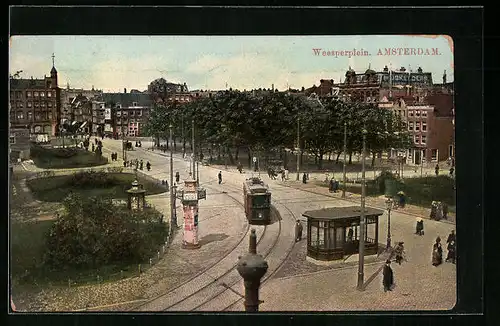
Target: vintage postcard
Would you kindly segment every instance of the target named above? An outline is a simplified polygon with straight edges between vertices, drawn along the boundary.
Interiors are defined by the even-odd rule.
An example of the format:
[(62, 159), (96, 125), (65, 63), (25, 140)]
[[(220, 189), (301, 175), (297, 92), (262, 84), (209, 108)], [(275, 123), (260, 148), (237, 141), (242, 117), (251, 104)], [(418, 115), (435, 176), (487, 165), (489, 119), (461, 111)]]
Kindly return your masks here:
[(9, 66), (10, 158), (10, 250), (11, 308), (17, 312), (118, 311), (195, 312), (276, 311), (380, 311), (451, 310), (457, 302), (456, 243), (454, 55), (453, 39), (446, 35), (324, 36), (13, 36), (10, 40)]

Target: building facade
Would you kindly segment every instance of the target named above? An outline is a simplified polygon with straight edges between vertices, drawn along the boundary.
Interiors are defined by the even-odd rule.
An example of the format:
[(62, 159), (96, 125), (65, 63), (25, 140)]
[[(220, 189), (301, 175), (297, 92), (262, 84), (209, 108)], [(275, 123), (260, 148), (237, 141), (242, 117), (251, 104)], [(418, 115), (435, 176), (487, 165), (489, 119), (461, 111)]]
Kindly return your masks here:
[[(93, 86), (91, 90), (72, 88), (71, 89), (69, 84), (67, 84), (67, 88), (61, 89), (61, 118), (73, 121), (76, 115), (78, 122), (84, 118), (78, 117), (84, 114), (79, 112), (84, 110), (76, 107), (78, 102), (87, 101), (91, 103), (95, 98), (102, 94), (102, 90), (95, 90)], [(74, 99), (78, 98), (78, 100)]]
[(103, 93), (98, 99), (93, 102), (93, 121), (96, 121), (92, 131), (97, 134), (102, 133), (117, 138), (124, 136), (134, 137), (143, 135), (142, 130), (148, 119), (153, 103), (150, 94), (138, 92), (127, 93), (125, 89), (123, 93)]
[(10, 78), (10, 119), (11, 127), (17, 129), (27, 129), (32, 133), (43, 133), (52, 136), (57, 135), (61, 116), (61, 107), (60, 90), (58, 86), (57, 69), (53, 66), (50, 72), (50, 77), (45, 76), (43, 79), (31, 79)]

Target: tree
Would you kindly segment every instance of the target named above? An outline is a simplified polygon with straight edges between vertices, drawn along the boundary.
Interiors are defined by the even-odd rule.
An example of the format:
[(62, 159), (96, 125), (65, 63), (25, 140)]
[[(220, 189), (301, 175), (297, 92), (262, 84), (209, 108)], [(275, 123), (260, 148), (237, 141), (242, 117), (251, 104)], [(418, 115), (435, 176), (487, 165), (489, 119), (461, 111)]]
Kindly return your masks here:
[(65, 214), (58, 217), (47, 236), (47, 250), (44, 261), (53, 269), (60, 270), (71, 268), (90, 268), (95, 269), (107, 264), (137, 263), (149, 258), (163, 241), (166, 231), (165, 225), (160, 222), (160, 213), (150, 210), (137, 212), (128, 210), (124, 207), (113, 204), (111, 200), (97, 197), (84, 198), (76, 194), (70, 194), (64, 201)]

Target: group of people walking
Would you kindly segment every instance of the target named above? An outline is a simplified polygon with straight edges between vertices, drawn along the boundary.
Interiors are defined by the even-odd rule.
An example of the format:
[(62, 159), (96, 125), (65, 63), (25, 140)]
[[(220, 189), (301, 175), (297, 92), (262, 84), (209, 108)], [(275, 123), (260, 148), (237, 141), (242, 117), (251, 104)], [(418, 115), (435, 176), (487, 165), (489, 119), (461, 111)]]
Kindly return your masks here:
[[(123, 163), (124, 167), (129, 167), (141, 170), (143, 170), (144, 166), (144, 161), (142, 160), (135, 159), (131, 160), (125, 161)], [(146, 163), (146, 168), (149, 172), (151, 169), (151, 164), (148, 160)]]
[[(387, 259), (383, 269), (383, 282), (384, 292), (391, 291), (394, 287), (394, 273), (391, 267), (391, 260)], [(452, 230), (447, 239), (447, 256), (444, 262), (450, 262), (454, 264), (456, 263), (456, 236), (454, 230)], [(443, 251), (441, 243), (441, 239), (438, 235), (432, 249), (432, 265), (436, 267), (443, 263)], [(395, 262), (401, 265), (401, 262), (406, 260), (404, 249), (404, 242), (398, 242), (394, 248)], [(423, 233), (423, 220), (417, 221), (417, 234), (422, 235)]]
[[(446, 262), (456, 263), (456, 236), (453, 229), (447, 239), (447, 253)], [(443, 251), (441, 243), (441, 238), (438, 236), (433, 246), (432, 259), (432, 266), (439, 266), (443, 261)]]

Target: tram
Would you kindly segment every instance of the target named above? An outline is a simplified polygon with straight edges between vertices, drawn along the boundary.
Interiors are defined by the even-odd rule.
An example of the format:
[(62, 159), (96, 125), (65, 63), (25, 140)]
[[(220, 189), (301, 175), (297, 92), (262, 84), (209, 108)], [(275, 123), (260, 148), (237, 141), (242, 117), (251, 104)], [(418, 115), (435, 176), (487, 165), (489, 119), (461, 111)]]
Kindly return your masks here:
[(245, 180), (243, 185), (243, 189), (245, 212), (249, 224), (261, 225), (270, 223), (271, 207), (271, 193), (268, 187), (260, 178), (255, 177)]

